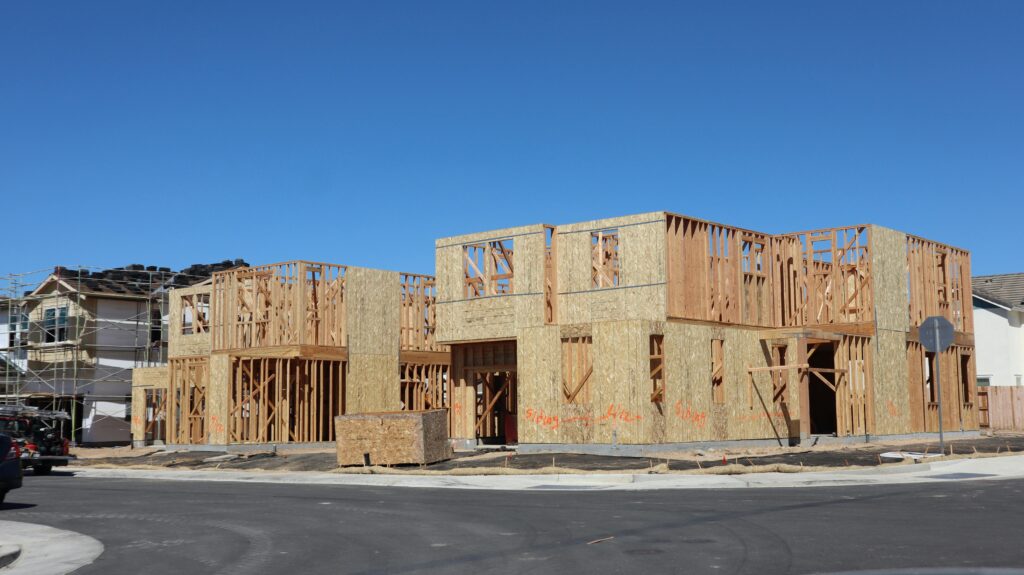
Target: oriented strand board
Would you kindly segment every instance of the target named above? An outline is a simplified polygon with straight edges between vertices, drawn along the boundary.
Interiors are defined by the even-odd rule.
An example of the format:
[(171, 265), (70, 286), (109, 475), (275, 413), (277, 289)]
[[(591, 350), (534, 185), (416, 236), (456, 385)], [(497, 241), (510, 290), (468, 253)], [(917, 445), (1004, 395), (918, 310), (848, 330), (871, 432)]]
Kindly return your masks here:
[(213, 314), (208, 314), (206, 329), (199, 333), (183, 334), (183, 312), (182, 297), (187, 296), (198, 296), (204, 294), (210, 297), (212, 287), (208, 282), (187, 288), (174, 289), (169, 291), (168, 353), (169, 357), (194, 356), (198, 355), (209, 354), (211, 350), (210, 322), (212, 322)]
[(386, 465), (427, 464), (445, 460), (453, 455), (448, 442), (447, 417), (443, 410), (370, 413), (340, 416), (335, 418), (335, 428), (337, 440), (337, 459), (339, 466), (360, 465)]
[(712, 429), (711, 364), (711, 341), (714, 328), (709, 326), (668, 321), (664, 326), (665, 336), (666, 389), (664, 405), (668, 413), (666, 423), (666, 437), (668, 441), (688, 442), (715, 439)]
[[(545, 227), (537, 225), (438, 240), (436, 254), (437, 280), (437, 341), (442, 342), (455, 342), (515, 338), (516, 329), (544, 325)], [(512, 294), (467, 298), (464, 290), (465, 282), (464, 245), (499, 239), (511, 239), (513, 254)]]
[(132, 441), (145, 441), (146, 414), (146, 399), (145, 394), (147, 389), (167, 389), (169, 381), (169, 367), (154, 367), (152, 368), (136, 368), (132, 370), (132, 392), (131, 396), (132, 408), (131, 433)]
[(664, 425), (651, 426), (662, 433), (652, 434), (647, 422), (650, 399), (650, 385), (648, 339), (650, 331), (643, 322), (634, 320), (597, 323), (593, 325), (594, 359), (594, 372), (591, 393), (594, 422), (594, 441), (600, 443), (653, 443), (662, 441)]
[(874, 295), (873, 299), (876, 310), (876, 327), (880, 330), (908, 331), (909, 327), (907, 272), (907, 234), (873, 224), (870, 229), (871, 261), (871, 272)]
[(207, 427), (207, 433), (210, 445), (226, 445), (228, 441), (228, 431), (227, 427), (229, 418), (230, 392), (229, 387), (232, 383), (231, 357), (224, 353), (215, 353), (210, 356), (210, 373), (206, 393)]
[(346, 381), (346, 413), (375, 412), (400, 408), (399, 361), (400, 317), (399, 278), (397, 273), (361, 268), (349, 268), (347, 274), (348, 370)]
[(520, 443), (589, 443), (590, 431), (584, 419), (573, 419), (564, 412), (561, 390), (561, 335), (558, 325), (521, 329), (518, 339), (519, 360), (518, 365), (519, 384), (518, 431)]
[(665, 285), (648, 285), (646, 286), (598, 289), (587, 292), (564, 294), (560, 296), (559, 308), (563, 323), (573, 325), (629, 319), (656, 321), (664, 319)]
[(349, 414), (374, 412), (399, 409), (401, 405), (401, 391), (399, 382), (400, 368), (398, 355), (368, 354), (352, 354), (348, 362), (348, 371), (345, 382), (345, 412)]
[(880, 329), (874, 337), (873, 380), (874, 416), (875, 422), (873, 434), (878, 435), (911, 433), (912, 428), (911, 395), (909, 391), (908, 382), (907, 342), (906, 332)]
[(399, 346), (400, 300), (399, 276), (396, 272), (350, 267), (347, 272), (346, 279), (348, 348), (350, 356), (364, 353), (398, 355)]
[[(777, 438), (784, 444), (798, 427), (797, 416), (799, 404), (794, 373), (786, 373), (785, 405), (775, 404), (771, 376), (761, 371), (751, 378), (746, 368), (770, 365), (770, 350), (755, 330), (673, 322), (624, 321), (594, 323), (585, 330), (582, 326), (536, 328), (520, 333), (520, 441), (527, 443), (609, 443), (633, 444), (740, 439)], [(592, 336), (593, 372), (590, 382), (589, 401), (581, 405), (568, 404), (562, 394), (560, 337), (585, 331)], [(665, 396), (662, 402), (651, 401), (653, 386), (650, 375), (650, 336), (664, 333)], [(711, 339), (723, 339), (725, 403), (717, 406), (711, 400)], [(795, 353), (787, 346), (787, 362), (793, 362)]]

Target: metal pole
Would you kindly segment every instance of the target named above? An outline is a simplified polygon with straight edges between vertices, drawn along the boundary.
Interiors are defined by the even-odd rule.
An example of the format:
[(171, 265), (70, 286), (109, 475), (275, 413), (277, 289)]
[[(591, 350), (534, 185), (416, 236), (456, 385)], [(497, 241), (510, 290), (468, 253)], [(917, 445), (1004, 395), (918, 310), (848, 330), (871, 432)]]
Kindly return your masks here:
[[(938, 420), (938, 424), (940, 447), (940, 454), (944, 454), (944, 443), (943, 424), (941, 379), (940, 375), (941, 371), (941, 352), (937, 351), (935, 354), (935, 381), (937, 393)], [(934, 322), (935, 345), (937, 350), (939, 347), (939, 326), (938, 322)]]

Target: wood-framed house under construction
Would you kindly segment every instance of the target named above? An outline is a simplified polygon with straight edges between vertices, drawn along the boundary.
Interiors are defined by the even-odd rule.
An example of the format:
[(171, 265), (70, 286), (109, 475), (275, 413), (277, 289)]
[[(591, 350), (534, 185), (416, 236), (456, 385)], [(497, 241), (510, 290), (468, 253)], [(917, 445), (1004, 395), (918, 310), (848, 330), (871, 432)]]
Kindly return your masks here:
[(154, 442), (209, 445), (315, 443), (334, 441), (333, 417), (347, 413), (443, 408), (447, 405), (446, 384), (450, 354), (435, 338), (434, 277), (314, 262), (294, 261), (277, 264), (240, 268), (215, 274), (210, 281), (187, 289), (171, 291), (169, 366), (137, 372), (134, 380), (132, 433), (136, 445)]
[(933, 377), (936, 358), (922, 349), (916, 329), (928, 315), (944, 315), (956, 326), (956, 344), (940, 356), (945, 430), (977, 430), (969, 253), (962, 250), (879, 226), (867, 225), (773, 235), (660, 212), (558, 226), (532, 225), (436, 240), (438, 342), (451, 345), (451, 436), (467, 442), (518, 442), (524, 444), (652, 444), (764, 439), (786, 444), (819, 435), (855, 436), (898, 435), (938, 430), (937, 389)]

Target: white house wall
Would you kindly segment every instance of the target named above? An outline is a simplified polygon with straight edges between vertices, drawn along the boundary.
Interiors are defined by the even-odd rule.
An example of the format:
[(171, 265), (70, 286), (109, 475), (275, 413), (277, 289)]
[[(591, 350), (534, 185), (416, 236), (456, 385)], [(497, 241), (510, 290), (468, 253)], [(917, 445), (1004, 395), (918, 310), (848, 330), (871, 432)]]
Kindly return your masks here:
[(88, 443), (124, 442), (126, 437), (130, 437), (130, 422), (125, 420), (127, 405), (123, 402), (115, 402), (86, 399), (83, 403), (83, 413), (81, 442)]
[(1021, 326), (1024, 314), (975, 301), (975, 335), (977, 374), (978, 378), (988, 378), (992, 386), (1008, 386), (1017, 384), (1017, 378), (1024, 375), (1024, 327)]
[[(96, 314), (94, 340), (97, 365), (131, 369), (144, 360), (143, 351), (148, 344), (150, 335), (148, 321), (149, 308), (146, 303), (128, 300), (100, 299), (96, 303)], [(126, 378), (130, 381), (130, 373)]]

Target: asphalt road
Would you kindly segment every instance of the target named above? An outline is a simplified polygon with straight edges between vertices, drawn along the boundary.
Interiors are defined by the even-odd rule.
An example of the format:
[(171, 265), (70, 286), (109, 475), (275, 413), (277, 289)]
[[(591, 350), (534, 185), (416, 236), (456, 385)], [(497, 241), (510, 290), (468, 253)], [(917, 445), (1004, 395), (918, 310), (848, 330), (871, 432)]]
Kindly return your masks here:
[(44, 524), (90, 535), (106, 545), (98, 561), (75, 573), (105, 574), (406, 573), (806, 573), (886, 568), (983, 566), (1024, 568), (1024, 550), (1019, 541), (1024, 528), (1024, 481), (1011, 480), (836, 488), (631, 492), (550, 491), (515, 492), (94, 479), (58, 475), (26, 478), (25, 487), (10, 494), (0, 519)]

